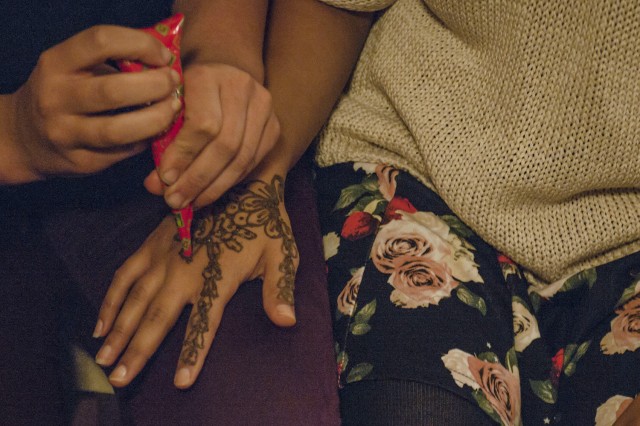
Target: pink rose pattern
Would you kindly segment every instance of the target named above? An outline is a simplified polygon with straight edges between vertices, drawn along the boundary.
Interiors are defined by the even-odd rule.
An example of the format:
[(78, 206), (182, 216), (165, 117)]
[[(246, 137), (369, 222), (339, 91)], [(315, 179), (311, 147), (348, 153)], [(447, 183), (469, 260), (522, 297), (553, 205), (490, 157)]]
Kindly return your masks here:
[(615, 311), (617, 315), (611, 322), (611, 331), (605, 335), (601, 342), (601, 349), (603, 353), (608, 355), (619, 354), (629, 351), (635, 351), (640, 345), (640, 295), (636, 295)]
[(469, 369), (474, 379), (504, 425), (513, 425), (520, 424), (520, 387), (519, 376), (506, 369), (505, 367), (498, 363), (492, 363), (470, 356), (468, 360)]
[[(435, 215), (422, 212), (413, 213), (405, 212), (400, 219), (381, 226), (371, 250), (371, 258), (378, 271), (389, 275), (388, 283), (395, 289), (390, 298), (397, 307), (408, 308), (427, 307), (431, 305), (438, 305), (441, 300), (448, 298), (461, 282), (471, 276), (477, 275), (477, 266), (469, 249), (474, 250), (468, 242), (462, 242), (461, 238), (450, 232), (449, 226)], [(456, 246), (465, 248), (466, 257), (454, 255), (460, 250)]]
[[(487, 414), (498, 423), (509, 425), (536, 424), (564, 424), (555, 414), (559, 389), (584, 380), (590, 368), (607, 368), (606, 359), (634, 359), (629, 376), (635, 387), (632, 391), (614, 391), (608, 380), (594, 382), (583, 397), (580, 413), (564, 413), (566, 422), (577, 421), (581, 424), (611, 424), (640, 391), (640, 380), (635, 380), (635, 358), (629, 357), (640, 345), (640, 276), (635, 276), (633, 288), (627, 288), (614, 309), (608, 329), (598, 335), (590, 335), (577, 342), (549, 343), (546, 326), (554, 326), (554, 322), (539, 323), (539, 335), (533, 326), (543, 306), (553, 306), (556, 299), (576, 294), (581, 298), (588, 292), (591, 302), (601, 300), (595, 294), (606, 294), (607, 301), (614, 296), (597, 281), (598, 267), (548, 285), (534, 280), (527, 284), (530, 275), (506, 255), (469, 243), (477, 240), (456, 223), (454, 214), (439, 207), (438, 214), (418, 208), (434, 201), (429, 194), (416, 191), (415, 195), (405, 186), (400, 192), (398, 177), (404, 174), (390, 166), (359, 165), (366, 174), (365, 180), (351, 185), (333, 210), (342, 212), (344, 220), (332, 232), (342, 240), (337, 255), (329, 258), (329, 273), (333, 264), (345, 269), (345, 251), (358, 244), (369, 245), (368, 259), (361, 258), (361, 264), (351, 263), (340, 288), (334, 295), (341, 325), (336, 331), (340, 386), (364, 379), (385, 378), (384, 365), (376, 362), (373, 347), (366, 347), (373, 352), (360, 351), (362, 342), (370, 338), (381, 344), (389, 340), (377, 330), (413, 308), (417, 314), (435, 312), (429, 319), (442, 315), (444, 322), (412, 323), (411, 334), (421, 329), (441, 340), (429, 340), (429, 344), (445, 345), (449, 342), (477, 342), (477, 334), (496, 337), (484, 326), (459, 329), (453, 312), (460, 313), (460, 302), (478, 307), (474, 318), (481, 322), (493, 315), (492, 308), (500, 300), (485, 298), (484, 286), (496, 288), (495, 276), (485, 283), (486, 276), (480, 274), (483, 261), (505, 281), (501, 284), (511, 299), (513, 339), (508, 347), (502, 342), (493, 342), (471, 347), (456, 344), (449, 346), (463, 349), (432, 348), (445, 363), (439, 367), (449, 371), (451, 381), (447, 388), (456, 393), (469, 392)], [(439, 377), (437, 362), (408, 365), (409, 372), (415, 369)], [(362, 278), (367, 264), (372, 278), (363, 283)], [(406, 353), (398, 352), (392, 357), (401, 364)], [(572, 317), (571, 322), (576, 327), (586, 318)], [(398, 341), (405, 331), (396, 329), (393, 341)], [(356, 339), (361, 343), (348, 349), (347, 343)], [(421, 337), (413, 334), (406, 337), (410, 342)], [(617, 375), (612, 381), (625, 379), (625, 374)], [(386, 360), (393, 348), (385, 347)], [(600, 352), (591, 340), (600, 341)], [(537, 369), (525, 369), (535, 364)], [(605, 377), (600, 370), (597, 377)]]
[(365, 268), (362, 267), (355, 271), (351, 279), (347, 283), (338, 298), (337, 307), (338, 311), (343, 315), (352, 316), (355, 308), (358, 292)]

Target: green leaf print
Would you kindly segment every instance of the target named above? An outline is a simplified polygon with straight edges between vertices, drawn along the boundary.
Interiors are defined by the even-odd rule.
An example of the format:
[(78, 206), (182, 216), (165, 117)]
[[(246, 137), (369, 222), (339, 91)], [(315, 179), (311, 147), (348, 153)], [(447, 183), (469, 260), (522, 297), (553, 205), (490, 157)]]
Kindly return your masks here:
[(632, 283), (632, 284), (625, 289), (622, 294), (616, 305), (616, 308), (621, 306), (623, 305), (637, 294), (636, 291), (636, 287), (640, 279), (636, 278)]
[(450, 230), (459, 236), (466, 239), (474, 235), (473, 231), (462, 222), (458, 217), (451, 215), (443, 215), (439, 217), (445, 221), (450, 228)]
[(539, 309), (541, 301), (541, 297), (538, 293), (534, 292), (533, 292), (529, 294), (529, 296), (534, 312), (537, 312)]
[(334, 208), (334, 212), (338, 210), (343, 209), (354, 203), (368, 191), (363, 185), (359, 184), (354, 184), (342, 189), (340, 196)]
[(586, 354), (591, 343), (591, 341), (586, 341), (579, 345), (575, 344), (570, 344), (565, 347), (563, 367), (563, 371), (566, 376), (570, 376), (574, 374), (576, 370), (578, 361)]
[(530, 380), (530, 385), (534, 393), (542, 400), (547, 403), (552, 404), (556, 403), (557, 397), (557, 391), (550, 380), (538, 381)]
[(577, 349), (578, 345), (576, 344), (570, 344), (565, 347), (563, 365), (565, 367), (573, 360), (573, 356)]
[(591, 343), (591, 341), (584, 341), (578, 348), (574, 357), (574, 362), (578, 362), (586, 353)]
[(586, 284), (591, 288), (595, 282), (597, 278), (597, 274), (595, 269), (591, 268), (583, 271), (577, 274), (572, 276), (566, 280), (558, 292), (565, 292), (570, 291), (579, 287)]
[(497, 423), (502, 424), (502, 422), (499, 416), (495, 411), (493, 407), (487, 399), (481, 389), (474, 389), (472, 394), (478, 405), (482, 410), (486, 413)]
[(565, 366), (563, 371), (564, 373), (567, 377), (571, 376), (575, 373), (577, 365), (574, 361), (571, 361)]
[(492, 363), (500, 364), (499, 358), (498, 357), (495, 353), (491, 352), (484, 352), (477, 355), (477, 358), (483, 361), (489, 362)]
[(349, 212), (348, 214), (351, 214), (355, 212), (361, 211), (365, 211), (365, 208), (371, 203), (377, 201), (375, 200), (384, 201), (384, 199), (375, 197), (375, 196), (370, 195), (366, 195), (361, 198), (358, 201), (354, 206)]
[(367, 333), (371, 330), (371, 326), (369, 324), (365, 323), (355, 323), (350, 325), (350, 330), (352, 334), (358, 336), (363, 335)]
[(366, 176), (363, 180), (361, 184), (364, 189), (369, 192), (374, 193), (378, 193), (381, 197), (381, 193), (379, 191), (379, 180), (377, 174), (372, 174)]
[(377, 303), (377, 299), (375, 299), (366, 305), (356, 314), (355, 319), (355, 323), (367, 323), (376, 311)]
[(487, 312), (486, 302), (481, 297), (476, 295), (467, 288), (461, 285), (456, 289), (456, 295), (460, 301), (469, 306), (478, 309), (483, 316), (485, 316)]
[(369, 374), (370, 374), (373, 369), (373, 365), (366, 363), (361, 363), (353, 367), (353, 368), (349, 373), (346, 380), (347, 383), (352, 383), (361, 380)]
[(505, 360), (506, 362), (506, 367), (509, 371), (513, 373), (515, 368), (517, 368), (518, 364), (515, 347), (514, 345), (506, 354)]

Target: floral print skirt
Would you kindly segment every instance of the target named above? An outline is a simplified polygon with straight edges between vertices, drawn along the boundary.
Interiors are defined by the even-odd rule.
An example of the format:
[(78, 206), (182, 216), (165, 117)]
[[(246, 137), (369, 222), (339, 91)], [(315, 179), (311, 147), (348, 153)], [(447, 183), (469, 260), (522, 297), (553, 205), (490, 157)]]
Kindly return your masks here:
[(611, 425), (640, 390), (640, 252), (547, 285), (528, 283), (523, 269), (483, 241), (450, 210), (440, 197), (407, 173), (386, 165), (350, 163), (318, 169), (316, 179), (331, 297), (335, 312), (334, 331), (340, 387), (359, 381), (393, 379), (417, 381), (442, 387), (470, 400), (500, 425), (577, 424)]

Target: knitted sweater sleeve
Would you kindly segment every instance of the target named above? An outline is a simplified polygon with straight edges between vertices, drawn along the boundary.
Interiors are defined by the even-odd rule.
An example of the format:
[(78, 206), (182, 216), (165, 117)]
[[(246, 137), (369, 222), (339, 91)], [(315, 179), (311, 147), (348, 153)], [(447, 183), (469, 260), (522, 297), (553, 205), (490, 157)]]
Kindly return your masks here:
[(386, 8), (392, 5), (397, 0), (319, 0), (325, 3), (332, 6), (349, 10), (353, 11), (366, 12), (372, 12), (381, 10)]

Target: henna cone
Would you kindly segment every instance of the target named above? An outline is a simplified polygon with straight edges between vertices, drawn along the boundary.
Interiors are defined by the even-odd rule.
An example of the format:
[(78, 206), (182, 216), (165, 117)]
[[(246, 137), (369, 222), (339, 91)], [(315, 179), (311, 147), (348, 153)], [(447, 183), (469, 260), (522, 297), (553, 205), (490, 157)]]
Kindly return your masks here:
[[(160, 40), (172, 53), (172, 58), (170, 65), (179, 75), (182, 81), (183, 76), (180, 55), (180, 42), (184, 18), (183, 14), (177, 14), (158, 23), (154, 26), (141, 30)], [(182, 108), (176, 117), (170, 128), (158, 136), (152, 144), (152, 152), (155, 165), (159, 167), (163, 153), (174, 140), (184, 122), (184, 102), (182, 82), (175, 95), (182, 101)], [(180, 254), (184, 259), (191, 259), (192, 251), (191, 227), (193, 216), (193, 209), (190, 205), (185, 208), (177, 210), (172, 210), (178, 229), (178, 234), (182, 246)], [(121, 60), (116, 63), (120, 71), (127, 72), (139, 72), (148, 67), (140, 62)]]

